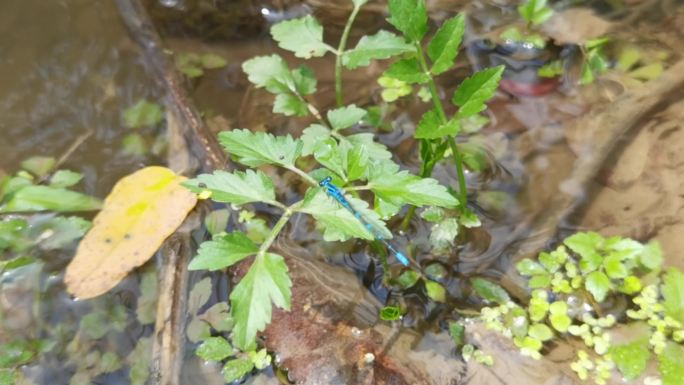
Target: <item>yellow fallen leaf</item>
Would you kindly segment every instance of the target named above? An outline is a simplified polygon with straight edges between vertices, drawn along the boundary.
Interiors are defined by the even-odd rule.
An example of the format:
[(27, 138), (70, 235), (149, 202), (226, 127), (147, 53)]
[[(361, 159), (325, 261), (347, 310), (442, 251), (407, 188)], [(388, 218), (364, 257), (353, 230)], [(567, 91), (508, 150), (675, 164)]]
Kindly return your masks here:
[(179, 184), (187, 178), (175, 175), (169, 168), (155, 166), (142, 169), (119, 180), (105, 200), (102, 209), (93, 220), (93, 225), (79, 245), (76, 255), (66, 269), (65, 280), (68, 292), (79, 298), (90, 298), (103, 294), (115, 286), (132, 270), (148, 261), (167, 237), (177, 229), (195, 205), (197, 200), (196, 195)]

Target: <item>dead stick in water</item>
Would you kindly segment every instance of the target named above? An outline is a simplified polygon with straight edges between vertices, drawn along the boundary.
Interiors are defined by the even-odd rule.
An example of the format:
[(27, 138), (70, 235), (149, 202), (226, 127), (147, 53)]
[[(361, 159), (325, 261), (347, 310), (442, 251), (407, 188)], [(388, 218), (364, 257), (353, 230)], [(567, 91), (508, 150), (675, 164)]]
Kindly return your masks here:
[[(206, 127), (184, 87), (183, 78), (177, 73), (169, 56), (164, 50), (162, 42), (142, 4), (137, 0), (117, 0), (120, 14), (132, 37), (141, 47), (146, 58), (147, 68), (157, 81), (166, 94), (167, 120), (167, 131), (170, 138), (169, 165), (177, 172), (182, 172), (187, 175), (193, 175), (200, 169), (206, 172), (224, 168), (226, 164), (226, 157), (215, 137)], [(161, 265), (159, 274), (160, 288), (153, 343), (151, 383), (159, 385), (179, 385), (184, 351), (184, 331), (186, 311), (186, 298), (188, 291), (188, 272), (187, 267), (192, 251), (190, 247), (190, 229), (201, 225), (193, 214), (185, 222), (160, 248)]]

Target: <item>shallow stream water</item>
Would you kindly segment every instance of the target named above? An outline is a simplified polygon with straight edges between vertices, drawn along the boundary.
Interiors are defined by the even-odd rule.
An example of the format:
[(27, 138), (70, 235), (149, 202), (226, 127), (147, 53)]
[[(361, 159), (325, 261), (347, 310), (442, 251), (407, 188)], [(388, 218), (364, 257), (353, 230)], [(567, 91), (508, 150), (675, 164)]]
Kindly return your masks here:
[[(161, 91), (146, 69), (140, 48), (131, 40), (113, 1), (65, 0), (61, 1), (5, 0), (0, 7), (0, 176), (14, 173), (28, 156), (65, 156), (61, 166), (85, 174), (79, 190), (103, 198), (119, 178), (144, 166), (166, 163), (164, 124), (136, 130), (125, 127), (122, 111), (142, 99), (163, 103)], [(507, 237), (521, 223), (545, 210), (545, 205), (562, 190), (583, 140), (591, 140), (590, 134), (574, 138), (568, 124), (597, 106), (608, 104), (626, 87), (617, 79), (607, 79), (585, 87), (563, 87), (543, 97), (517, 97), (500, 91), (491, 104), (490, 123), (477, 139), (487, 150), (488, 172), (468, 174), (471, 207), (483, 218), (483, 227), (466, 231), (467, 243), (439, 256), (431, 254), (428, 239), (430, 229), (416, 221), (394, 239), (400, 248), (410, 247), (418, 262), (424, 267), (437, 262), (448, 272), (442, 279), (454, 303), (436, 306), (421, 293), (407, 293), (402, 299), (410, 309), (404, 325), (425, 333), (437, 330), (449, 306), (475, 303), (464, 284), (466, 276), (490, 277), (512, 291), (517, 287), (507, 276), (513, 259), (558, 241), (548, 233), (533, 233), (512, 241)], [(213, 52), (225, 58), (229, 65), (188, 82), (195, 103), (214, 131), (241, 127), (280, 134), (299, 135), (308, 121), (269, 116), (271, 96), (250, 87), (239, 65), (252, 56), (278, 51), (266, 34), (269, 23), (312, 11), (331, 26), (328, 38), (335, 42), (343, 24), (346, 9), (313, 0), (309, 3), (203, 2), (204, 7), (193, 7), (194, 2), (159, 1), (149, 8), (171, 52)], [(0, 344), (20, 337), (55, 341), (57, 346), (21, 369), (29, 384), (75, 384), (73, 377), (81, 360), (96, 359), (88, 355), (96, 350), (126, 357), (142, 337), (151, 336), (152, 325), (141, 325), (134, 319), (142, 272), (154, 271), (154, 262), (133, 274), (109, 294), (91, 301), (75, 301), (68, 296), (60, 279), (76, 247), (41, 255), (42, 263), (4, 273), (0, 278)], [(561, 235), (583, 228), (607, 227), (645, 240), (662, 235), (668, 263), (682, 267), (684, 263), (675, 253), (681, 242), (676, 235), (681, 226), (682, 175), (675, 148), (684, 142), (675, 123), (667, 132), (652, 121), (650, 129), (663, 135), (642, 139), (635, 153), (644, 155), (635, 161), (641, 173), (606, 168), (587, 198), (599, 194), (606, 206), (619, 199), (622, 211), (638, 209), (652, 214), (642, 226), (626, 226), (617, 210), (591, 206), (585, 218), (562, 224)], [(398, 297), (384, 286), (381, 266), (370, 261), (371, 248), (361, 241), (330, 245), (313, 233), (310, 218), (296, 216), (283, 235), (282, 248), (290, 241), (307, 248), (314, 258), (350, 268), (381, 303)], [(412, 136), (420, 103), (403, 101), (390, 114), (394, 129), (376, 134), (403, 167), (415, 172), (419, 169), (418, 146)], [(85, 314), (115, 308), (122, 312), (124, 327), (100, 340), (69, 346)], [(655, 11), (645, 13), (645, 25), (623, 28), (620, 34), (667, 52), (671, 62), (677, 47), (673, 41), (683, 30), (671, 32), (653, 25), (649, 18), (658, 20), (660, 2), (654, 2)], [(348, 73), (344, 82), (348, 101), (364, 105), (379, 101), (379, 86), (367, 79), (377, 77), (383, 68), (374, 67)], [(318, 59), (310, 62), (319, 79), (318, 108), (324, 110), (334, 105), (332, 60)], [(214, 368), (201, 366), (188, 345), (186, 378), (189, 383), (222, 383)], [(127, 366), (87, 380), (94, 384), (130, 384)], [(640, 191), (639, 202), (658, 193), (667, 200), (640, 206), (630, 203), (630, 189), (645, 178), (651, 183)], [(443, 87), (450, 90), (468, 74), (470, 65), (463, 54), (457, 69), (443, 79)], [(275, 175), (274, 182), (286, 201), (298, 198), (302, 192), (295, 188), (288, 189), (289, 175)], [(375, 7), (360, 16), (359, 25), (371, 31), (382, 25), (382, 15)], [(454, 186), (458, 183), (453, 168), (443, 164), (432, 174), (444, 184)], [(139, 133), (144, 140), (145, 154), (126, 152), (125, 137)], [(660, 120), (677, 120), (679, 110), (673, 106)], [(665, 147), (664, 154), (657, 162), (649, 162), (649, 153)], [(227, 287), (221, 286), (211, 297), (225, 300)], [(256, 210), (269, 224), (275, 221), (268, 210)], [(681, 10), (667, 21), (680, 27)], [(673, 133), (676, 143), (666, 143), (665, 136)], [(267, 380), (261, 376), (248, 380), (256, 384)], [(437, 0), (431, 6), (450, 9)], [(85, 138), (72, 152), (69, 147)], [(638, 221), (633, 215), (623, 220)], [(644, 40), (644, 31), (653, 34)], [(602, 2), (595, 8), (606, 10)]]

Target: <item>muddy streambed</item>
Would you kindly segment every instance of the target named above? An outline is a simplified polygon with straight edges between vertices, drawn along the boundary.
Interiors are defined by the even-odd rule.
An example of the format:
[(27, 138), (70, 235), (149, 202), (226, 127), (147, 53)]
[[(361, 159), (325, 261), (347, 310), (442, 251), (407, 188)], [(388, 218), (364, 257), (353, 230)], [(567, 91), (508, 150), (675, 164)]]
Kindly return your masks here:
[[(498, 92), (488, 109), (489, 124), (472, 139), (482, 147), (485, 171), (467, 173), (470, 206), (482, 219), (482, 227), (466, 230), (460, 237), (468, 242), (435, 256), (430, 250), (430, 228), (416, 219), (405, 231), (397, 231), (394, 242), (403, 249), (409, 247), (422, 268), (431, 267), (447, 290), (449, 301), (438, 305), (419, 290), (398, 293), (384, 286), (382, 265), (373, 262), (371, 248), (364, 242), (326, 243), (314, 229), (309, 216), (294, 217), (275, 245), (286, 257), (301, 259), (303, 283), (325, 275), (325, 290), (312, 297), (334, 329), (290, 330), (271, 331), (271, 340), (284, 344), (306, 340), (306, 350), (333, 357), (329, 366), (306, 368), (307, 351), (274, 352), (304, 376), (320, 375), (319, 383), (341, 383), (350, 350), (334, 351), (323, 348), (372, 326), (377, 341), (396, 341), (389, 348), (401, 363), (434, 374), (434, 383), (516, 383), (523, 378), (552, 378), (556, 365), (523, 361), (501, 348), (498, 359), (509, 363), (501, 373), (469, 372), (454, 351), (445, 323), (454, 316), (453, 309), (481, 305), (466, 282), (469, 277), (488, 277), (513, 293), (523, 294), (511, 271), (514, 260), (556, 244), (560, 237), (585, 229), (661, 242), (668, 265), (684, 268), (680, 255), (684, 213), (683, 110), (681, 95), (672, 96), (656, 113), (646, 116), (628, 137), (614, 138), (617, 148), (586, 190), (577, 191), (569, 178), (576, 160), (589, 154), (595, 133), (573, 123), (592, 112), (608, 108), (622, 94), (642, 85), (612, 73), (582, 87), (569, 78), (542, 96), (521, 96), (515, 88)], [(169, 160), (166, 121), (139, 129), (126, 128), (123, 111), (143, 99), (164, 104), (164, 90), (154, 78), (139, 46), (131, 38), (114, 2), (6, 0), (0, 8), (0, 149), (0, 176), (14, 174), (26, 158), (41, 155), (61, 159), (60, 166), (84, 174), (78, 190), (104, 199), (117, 179), (147, 165), (165, 165)], [(65, 249), (40, 251), (39, 261), (0, 275), (0, 344), (18, 340), (42, 341), (33, 358), (21, 366), (22, 384), (144, 384), (150, 358), (158, 287), (154, 284), (159, 258), (138, 269), (108, 294), (92, 300), (75, 301), (64, 291), (63, 273), (77, 246), (74, 242)], [(193, 100), (212, 132), (237, 128), (299, 136), (309, 120), (270, 115), (272, 96), (251, 86), (239, 66), (254, 55), (282, 52), (267, 36), (269, 23), (312, 12), (321, 18), (333, 42), (340, 34), (349, 8), (323, 2), (186, 2), (147, 2), (154, 22), (164, 38), (165, 49), (178, 53), (213, 53), (227, 60), (227, 65), (186, 81)], [(617, 25), (612, 35), (661, 55), (664, 68), (680, 59), (684, 30), (684, 11), (665, 1), (631, 5), (616, 12), (606, 1), (589, 4)], [(223, 384), (220, 367), (204, 363), (193, 354), (203, 328), (195, 315), (228, 298), (231, 280), (225, 275), (192, 272), (190, 276), (180, 384)], [(378, 132), (362, 126), (358, 131), (371, 133), (390, 149), (400, 166), (416, 173), (420, 166), (418, 144), (413, 137), (421, 107), (417, 100), (402, 101), (387, 112), (387, 128)], [(385, 68), (373, 66), (344, 75), (346, 101), (362, 106), (380, 103), (380, 87), (373, 81)], [(545, 215), (557, 196), (571, 192), (583, 205), (557, 228), (538, 228), (533, 232), (517, 233), (520, 224)], [(317, 106), (324, 110), (334, 106), (333, 60), (319, 59), (307, 62), (319, 78)], [(438, 84), (448, 93), (468, 75), (478, 60), (462, 54), (456, 67)], [(465, 7), (478, 12), (491, 5), (428, 1), (434, 22)], [(291, 175), (273, 172), (269, 174), (286, 201), (298, 199), (301, 193)], [(408, 310), (401, 322), (392, 324), (377, 320), (377, 309), (387, 303), (399, 303)], [(384, 25), (382, 6), (375, 4), (359, 17), (359, 28), (373, 31)], [(278, 384), (288, 376), (273, 367), (246, 380), (250, 384)], [(444, 185), (457, 186), (457, 176), (451, 166), (439, 164), (432, 175)], [(267, 207), (254, 207), (255, 215), (271, 226), (278, 219)], [(193, 248), (208, 235), (202, 228), (192, 233)], [(572, 352), (557, 352), (555, 362), (571, 360)], [(400, 383), (376, 373), (379, 383)], [(557, 377), (557, 382), (570, 381), (571, 374)], [(285, 326), (302, 327), (295, 319)], [(496, 378), (504, 372), (512, 378)]]

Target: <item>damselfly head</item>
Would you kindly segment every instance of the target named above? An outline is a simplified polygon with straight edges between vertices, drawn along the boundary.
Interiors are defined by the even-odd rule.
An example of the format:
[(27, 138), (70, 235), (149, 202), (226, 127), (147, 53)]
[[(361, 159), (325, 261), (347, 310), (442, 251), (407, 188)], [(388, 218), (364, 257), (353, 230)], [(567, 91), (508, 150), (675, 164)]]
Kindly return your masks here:
[(330, 176), (328, 176), (319, 182), (319, 186), (323, 187), (327, 185), (332, 181), (332, 177)]

